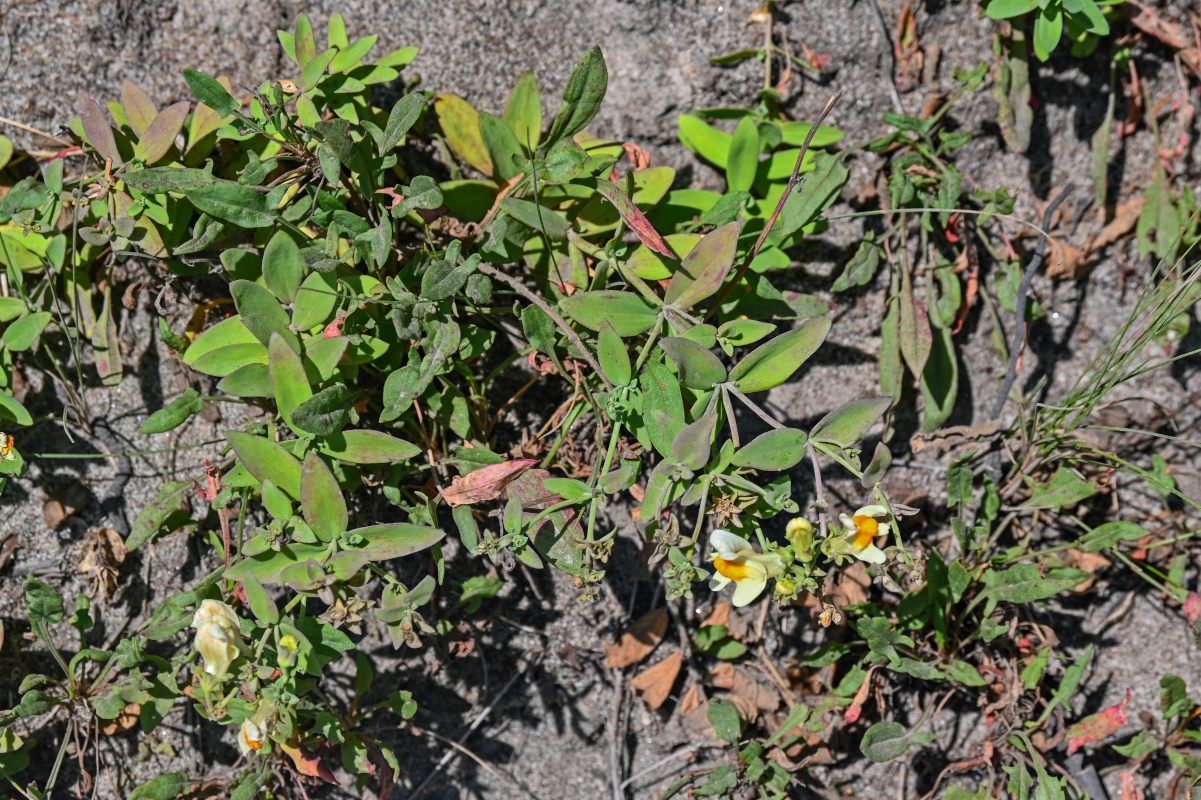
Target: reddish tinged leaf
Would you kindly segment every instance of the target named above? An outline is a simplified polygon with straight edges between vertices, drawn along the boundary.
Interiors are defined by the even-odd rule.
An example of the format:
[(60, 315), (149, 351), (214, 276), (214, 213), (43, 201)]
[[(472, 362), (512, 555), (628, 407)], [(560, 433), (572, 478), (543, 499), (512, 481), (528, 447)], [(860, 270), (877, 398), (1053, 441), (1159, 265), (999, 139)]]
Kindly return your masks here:
[(1194, 592), (1189, 592), (1184, 603), (1183, 610), (1187, 621), (1191, 623), (1196, 622), (1201, 616), (1201, 596)]
[(153, 121), (158, 112), (152, 100), (141, 88), (126, 79), (122, 82), (121, 93), (121, 102), (127, 118), (131, 126), (140, 136)]
[(638, 171), (643, 170), (649, 167), (651, 163), (651, 156), (649, 152), (635, 144), (630, 142), (624, 142), (622, 145), (624, 151), (634, 166), (634, 171)]
[(861, 715), (863, 705), (866, 701), (870, 692), (871, 680), (871, 674), (875, 667), (872, 667), (869, 671), (862, 684), (856, 693), (852, 703), (844, 715), (844, 719), (847, 724), (852, 724), (858, 721)]
[(334, 785), (341, 785), (328, 768), (324, 766), (317, 757), (308, 754), (299, 747), (279, 742), (279, 748), (289, 756), (300, 773), (307, 776), (320, 778)]
[(598, 180), (597, 185), (598, 192), (608, 200), (618, 211), (622, 218), (648, 248), (671, 259), (678, 258), (667, 246), (661, 236), (642, 212), (619, 186), (608, 181)]
[(102, 109), (95, 99), (85, 94), (80, 94), (81, 122), (89, 143), (94, 147), (101, 157), (109, 160), (118, 165), (122, 163), (109, 120), (108, 116)]
[(135, 148), (135, 155), (144, 159), (147, 164), (153, 164), (167, 154), (183, 126), (190, 107), (189, 103), (185, 101), (173, 105), (160, 112), (142, 134)]
[(1128, 688), (1124, 701), (1120, 703), (1089, 716), (1073, 725), (1067, 732), (1068, 742), (1068, 755), (1072, 754), (1085, 744), (1098, 741), (1115, 733), (1126, 721), (1126, 706), (1130, 699), (1131, 694)]
[(899, 335), (901, 355), (913, 375), (921, 376), (929, 359), (933, 343), (933, 335), (929, 324), (927, 310), (924, 304), (915, 298), (908, 276), (904, 275), (899, 301), (900, 318)]
[(1118, 773), (1121, 780), (1121, 800), (1145, 800), (1145, 796), (1142, 787), (1134, 783), (1134, 768), (1124, 773)]
[(538, 459), (522, 459), (490, 465), (474, 471), (465, 476), (457, 476), (452, 479), (452, 485), (443, 491), (443, 499), (452, 507), (471, 504), (496, 499), (510, 482), (527, 470), (538, 463)]

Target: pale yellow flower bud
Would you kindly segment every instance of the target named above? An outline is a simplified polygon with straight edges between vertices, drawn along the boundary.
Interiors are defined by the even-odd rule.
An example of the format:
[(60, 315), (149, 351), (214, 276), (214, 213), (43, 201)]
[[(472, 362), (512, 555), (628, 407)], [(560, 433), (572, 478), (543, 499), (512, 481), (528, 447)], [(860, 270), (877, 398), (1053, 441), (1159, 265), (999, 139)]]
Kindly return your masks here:
[(796, 560), (802, 563), (808, 563), (813, 561), (815, 553), (814, 526), (809, 520), (803, 517), (797, 517), (788, 522), (786, 529), (786, 536), (792, 546)]
[(205, 599), (194, 615), (192, 626), (197, 630), (193, 645), (202, 657), (205, 665), (205, 672), (218, 677), (224, 675), (241, 650), (241, 634), (239, 629), (238, 618), (230, 606), (220, 601)]

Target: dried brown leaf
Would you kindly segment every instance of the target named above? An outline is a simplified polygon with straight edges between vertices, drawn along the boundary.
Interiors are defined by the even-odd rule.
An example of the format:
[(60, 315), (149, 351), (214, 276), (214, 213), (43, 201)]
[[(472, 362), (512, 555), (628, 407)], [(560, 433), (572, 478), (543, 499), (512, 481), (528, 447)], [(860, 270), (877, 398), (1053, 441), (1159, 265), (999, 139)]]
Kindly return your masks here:
[(629, 685), (641, 694), (644, 701), (652, 709), (658, 709), (666, 702), (683, 665), (683, 652), (677, 649), (658, 663), (647, 668), (629, 681)]
[(1091, 242), (1090, 249), (1095, 251), (1115, 242), (1129, 234), (1134, 229), (1146, 200), (1146, 196), (1141, 194), (1117, 207), (1114, 218), (1108, 222)]
[(522, 459), (524, 460), (507, 461), (483, 467), (464, 476), (455, 476), (450, 487), (443, 491), (443, 499), (452, 507), (471, 504), (496, 499), (510, 482), (539, 462), (534, 459)]
[(840, 609), (866, 602), (871, 584), (871, 579), (863, 562), (858, 561), (840, 572), (834, 582), (829, 596)]
[(699, 687), (693, 682), (685, 691), (680, 701), (678, 712), (681, 717), (686, 717), (705, 703), (702, 699), (700, 694)]
[(89, 498), (87, 489), (79, 481), (72, 481), (59, 487), (43, 504), (43, 517), (48, 528), (55, 529), (87, 505)]
[(774, 687), (760, 683), (746, 670), (726, 662), (717, 666), (711, 674), (710, 682), (714, 687), (728, 690), (737, 698), (741, 698), (758, 710), (771, 712), (780, 706), (781, 700), (778, 690)]
[(700, 627), (713, 626), (724, 626), (728, 627), (732, 605), (729, 601), (721, 601), (716, 604), (713, 610), (701, 623)]
[(620, 641), (605, 646), (605, 666), (612, 668), (623, 668), (640, 662), (651, 654), (663, 638), (667, 630), (668, 618), (666, 609), (658, 608), (637, 619), (621, 636)]

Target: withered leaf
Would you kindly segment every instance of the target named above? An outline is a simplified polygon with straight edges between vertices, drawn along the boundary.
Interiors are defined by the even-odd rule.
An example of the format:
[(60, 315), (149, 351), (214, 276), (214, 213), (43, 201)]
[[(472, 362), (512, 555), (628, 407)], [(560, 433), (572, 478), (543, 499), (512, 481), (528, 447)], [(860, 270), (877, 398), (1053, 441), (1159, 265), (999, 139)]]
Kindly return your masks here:
[(612, 668), (623, 668), (640, 662), (651, 654), (663, 638), (667, 630), (668, 616), (665, 608), (658, 608), (637, 619), (621, 636), (620, 641), (605, 646), (605, 666)]
[(682, 667), (684, 657), (682, 651), (677, 649), (658, 663), (647, 668), (629, 681), (629, 685), (641, 694), (644, 701), (652, 709), (659, 709), (668, 698)]
[(53, 529), (60, 526), (70, 517), (74, 515), (87, 505), (89, 497), (87, 489), (78, 481), (71, 481), (58, 488), (43, 504), (43, 514), (46, 526)]
[(729, 601), (720, 601), (716, 605), (711, 613), (701, 622), (701, 627), (712, 626), (728, 626), (732, 605)]
[(781, 700), (778, 690), (760, 683), (746, 670), (726, 662), (717, 666), (711, 674), (710, 682), (714, 687), (731, 691), (735, 705), (739, 707), (741, 716), (742, 706), (739, 701), (745, 701), (746, 705), (755, 709), (755, 715), (743, 717), (749, 721), (753, 720), (759, 711), (772, 711), (779, 707)]
[(510, 482), (522, 473), (538, 463), (534, 458), (508, 461), (483, 467), (463, 476), (455, 476), (450, 487), (443, 491), (443, 497), (451, 507), (472, 504), (496, 499)]
[(1099, 741), (1117, 732), (1126, 721), (1126, 706), (1132, 694), (1128, 688), (1124, 701), (1087, 717), (1071, 726), (1067, 732), (1068, 745), (1067, 750), (1069, 756), (1085, 744)]

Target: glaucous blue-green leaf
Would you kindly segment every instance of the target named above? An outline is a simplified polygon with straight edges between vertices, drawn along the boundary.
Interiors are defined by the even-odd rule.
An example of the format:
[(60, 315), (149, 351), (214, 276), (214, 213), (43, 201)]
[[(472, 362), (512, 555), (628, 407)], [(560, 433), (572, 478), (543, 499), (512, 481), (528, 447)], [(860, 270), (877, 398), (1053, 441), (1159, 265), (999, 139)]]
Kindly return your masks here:
[(293, 455), (280, 445), (263, 437), (243, 432), (234, 431), (227, 434), (231, 444), (238, 458), (250, 473), (259, 481), (270, 480), (295, 500), (300, 500), (301, 472), (301, 462)]
[(632, 337), (645, 332), (653, 326), (658, 318), (658, 309), (637, 294), (613, 290), (602, 290), (575, 294), (561, 299), (558, 303), (568, 315), (590, 330), (599, 331), (602, 322), (608, 321), (621, 337)]
[(807, 437), (803, 431), (787, 428), (765, 432), (734, 452), (731, 461), (734, 465), (762, 470), (775, 471), (786, 470), (803, 460), (806, 451)]
[(682, 337), (666, 337), (660, 340), (660, 345), (676, 365), (681, 383), (690, 388), (701, 390), (709, 389), (726, 380), (726, 370), (719, 359), (710, 351), (690, 339)]
[(798, 328), (780, 335), (760, 346), (744, 357), (729, 373), (729, 379), (741, 392), (748, 393), (768, 390), (785, 382), (820, 346), (830, 329), (831, 321), (828, 317), (818, 317), (806, 321)]
[(301, 508), (305, 519), (315, 534), (323, 541), (329, 541), (336, 538), (347, 529), (348, 513), (344, 498), (330, 469), (316, 453), (310, 451), (306, 456), (301, 468), (300, 491)]
[(815, 425), (810, 434), (810, 439), (816, 442), (824, 442), (840, 447), (849, 447), (861, 442), (871, 427), (876, 422), (892, 403), (891, 398), (879, 397), (855, 401), (843, 405), (829, 412)]

